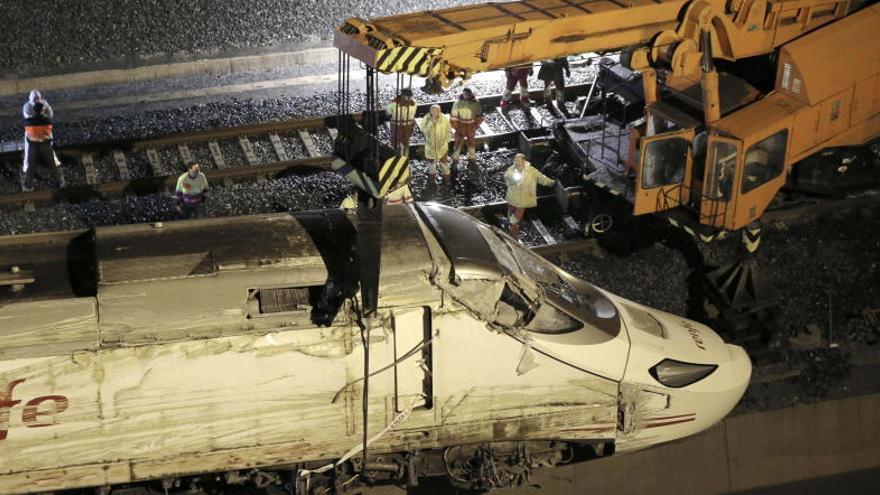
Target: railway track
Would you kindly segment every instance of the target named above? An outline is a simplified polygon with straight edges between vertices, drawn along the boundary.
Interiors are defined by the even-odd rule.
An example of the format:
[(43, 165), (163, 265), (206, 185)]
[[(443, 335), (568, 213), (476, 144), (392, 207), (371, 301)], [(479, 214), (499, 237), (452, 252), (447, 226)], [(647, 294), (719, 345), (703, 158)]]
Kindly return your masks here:
[[(137, 195), (160, 193), (170, 190), (187, 162), (197, 159), (210, 182), (228, 184), (240, 181), (267, 179), (302, 168), (329, 168), (335, 130), (326, 126), (324, 116), (289, 121), (201, 131), (141, 140), (110, 142), (56, 150), (66, 165), (61, 167), (68, 187), (54, 188), (45, 181), (37, 183), (37, 190), (21, 193), (18, 176), (21, 158), (20, 143), (7, 143), (0, 152), (0, 206), (14, 206), (31, 207), (62, 202), (72, 203), (94, 199), (104, 199), (132, 194)], [(487, 149), (515, 145), (519, 131), (550, 126), (555, 117), (547, 109), (531, 107), (524, 116), (518, 109), (506, 115), (499, 110), (500, 94), (479, 98), (484, 108), (491, 108), (477, 134), (477, 141)], [(590, 84), (572, 85), (566, 92), (568, 100), (572, 101), (588, 93)], [(419, 155), (423, 146), (423, 136), (416, 125), (413, 136), (413, 156)], [(387, 122), (380, 130), (380, 138), (389, 140), (390, 132)], [(419, 105), (417, 116), (426, 114), (431, 103)], [(446, 113), (450, 111), (453, 101), (438, 102)], [(540, 90), (530, 92), (532, 98), (540, 98)]]

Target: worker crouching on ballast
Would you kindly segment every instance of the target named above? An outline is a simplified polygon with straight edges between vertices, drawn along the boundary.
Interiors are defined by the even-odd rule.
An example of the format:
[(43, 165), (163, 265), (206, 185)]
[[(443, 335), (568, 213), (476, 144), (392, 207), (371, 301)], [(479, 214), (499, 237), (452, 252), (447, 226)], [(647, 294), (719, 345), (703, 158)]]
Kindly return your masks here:
[(483, 121), (483, 114), (480, 102), (476, 100), (474, 94), (470, 88), (464, 88), (459, 98), (453, 105), (450, 115), (450, 121), (451, 127), (455, 130), (454, 139), (454, 149), (452, 157), (453, 165), (457, 162), (459, 156), (462, 148), (466, 141), (468, 152), (468, 159), (472, 162), (476, 162), (476, 150), (475, 137), (476, 131)]
[(53, 123), (54, 113), (48, 102), (43, 99), (39, 91), (31, 90), (29, 100), (24, 105), (22, 111), (24, 122), (25, 135), (21, 182), (22, 191), (28, 192), (33, 190), (33, 176), (37, 168), (53, 170), (56, 175), (60, 188), (65, 187), (64, 177), (60, 169), (61, 163), (55, 154), (53, 147)]
[(508, 217), (510, 225), (510, 235), (518, 236), (519, 225), (524, 216), (525, 209), (537, 206), (536, 185), (540, 184), (544, 186), (553, 186), (556, 181), (547, 177), (531, 165), (525, 158), (525, 154), (519, 153), (515, 156), (513, 165), (505, 171), (505, 182), (507, 186), (506, 200), (508, 204)]
[(195, 162), (191, 162), (188, 166), (187, 172), (181, 175), (177, 181), (175, 197), (175, 207), (180, 214), (182, 219), (197, 218), (200, 216), (199, 209), (206, 199), (209, 191), (208, 183), (205, 174), (200, 172), (199, 164)]

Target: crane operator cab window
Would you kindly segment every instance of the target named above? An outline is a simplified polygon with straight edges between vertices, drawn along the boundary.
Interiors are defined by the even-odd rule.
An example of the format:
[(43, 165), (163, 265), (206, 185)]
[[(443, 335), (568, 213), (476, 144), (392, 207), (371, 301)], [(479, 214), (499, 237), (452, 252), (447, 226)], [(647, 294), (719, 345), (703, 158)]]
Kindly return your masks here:
[(785, 161), (785, 152), (788, 130), (783, 130), (751, 146), (745, 154), (744, 163), (744, 170), (741, 191), (744, 194), (753, 190), (779, 176), (783, 172)]
[(723, 201), (730, 201), (733, 188), (733, 182), (735, 177), (738, 148), (735, 144), (727, 141), (714, 140), (711, 144), (709, 157), (711, 166), (710, 173), (706, 187), (706, 194), (710, 200)]
[(673, 137), (666, 139), (651, 141), (646, 144), (645, 157), (642, 173), (642, 188), (647, 189), (660, 186), (680, 183), (683, 179), (689, 145), (688, 140), (682, 137)]
[(665, 118), (662, 116), (649, 111), (646, 121), (646, 136), (648, 137), (663, 133), (680, 129), (681, 127), (673, 121)]

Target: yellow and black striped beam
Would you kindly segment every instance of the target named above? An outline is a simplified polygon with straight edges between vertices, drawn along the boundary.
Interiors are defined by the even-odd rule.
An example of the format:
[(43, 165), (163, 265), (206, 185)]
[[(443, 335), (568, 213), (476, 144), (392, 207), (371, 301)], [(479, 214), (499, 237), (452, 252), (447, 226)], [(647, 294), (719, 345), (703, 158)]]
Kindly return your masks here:
[(338, 158), (332, 162), (331, 167), (335, 172), (347, 178), (352, 184), (378, 199), (382, 199), (391, 192), (404, 185), (409, 183), (410, 175), (409, 159), (405, 156), (395, 155), (385, 161), (380, 168), (378, 183), (364, 172), (355, 168), (343, 160)]
[(384, 162), (380, 168), (379, 177), (379, 191), (380, 197), (384, 197), (390, 192), (408, 183), (410, 178), (410, 169), (407, 156), (395, 155)]
[(331, 168), (337, 173), (348, 179), (351, 184), (365, 191), (372, 196), (378, 199), (385, 197), (380, 195), (375, 181), (364, 172), (357, 169), (340, 158), (336, 158), (331, 164)]
[(426, 48), (405, 46), (377, 50), (375, 68), (381, 72), (392, 73), (402, 73), (424, 77), (436, 76), (441, 72), (442, 62), (440, 55), (443, 49), (435, 48)]

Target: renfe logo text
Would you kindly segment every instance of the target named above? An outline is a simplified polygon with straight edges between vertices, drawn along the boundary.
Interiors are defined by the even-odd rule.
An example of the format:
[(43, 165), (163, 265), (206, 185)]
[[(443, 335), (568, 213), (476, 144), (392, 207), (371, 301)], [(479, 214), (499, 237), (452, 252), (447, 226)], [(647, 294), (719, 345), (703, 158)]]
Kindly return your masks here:
[[(68, 408), (69, 402), (67, 397), (59, 395), (48, 395), (37, 397), (27, 401), (21, 410), (21, 422), (29, 428), (47, 427), (58, 423), (56, 416)], [(25, 379), (17, 379), (0, 388), (0, 442), (7, 438), (10, 420), (13, 414), (13, 409), (23, 401), (13, 399), (14, 388), (27, 380)]]

